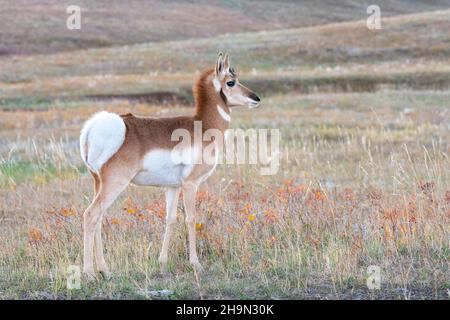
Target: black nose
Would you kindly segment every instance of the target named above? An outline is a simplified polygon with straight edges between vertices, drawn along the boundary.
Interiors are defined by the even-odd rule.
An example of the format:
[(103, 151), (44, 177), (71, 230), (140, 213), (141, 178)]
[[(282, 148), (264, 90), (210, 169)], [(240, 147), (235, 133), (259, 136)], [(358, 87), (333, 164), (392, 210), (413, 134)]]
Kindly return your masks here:
[(254, 93), (251, 93), (253, 94), (250, 94), (249, 98), (250, 98), (255, 101), (258, 102), (260, 102), (260, 98)]

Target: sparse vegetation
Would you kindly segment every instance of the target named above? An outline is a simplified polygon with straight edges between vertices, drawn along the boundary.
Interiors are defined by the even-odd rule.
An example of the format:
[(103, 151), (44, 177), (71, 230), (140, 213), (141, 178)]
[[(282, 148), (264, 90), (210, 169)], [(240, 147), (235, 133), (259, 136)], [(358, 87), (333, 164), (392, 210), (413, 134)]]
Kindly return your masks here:
[[(362, 21), (298, 29), (224, 35), (217, 38), (164, 42), (48, 54), (0, 57), (0, 84), (0, 298), (33, 299), (152, 298), (150, 290), (170, 289), (175, 293), (169, 298), (236, 298), (240, 299), (337, 298), (446, 299), (450, 283), (449, 273), (450, 235), (450, 98), (448, 10), (385, 19), (383, 31), (369, 33)], [(219, 49), (227, 49), (245, 81), (262, 94), (263, 104), (258, 110), (234, 110), (232, 127), (280, 128), (281, 132), (281, 167), (275, 176), (260, 176), (256, 166), (221, 165), (198, 194), (198, 250), (207, 271), (197, 279), (187, 260), (187, 237), (181, 203), (178, 212), (178, 223), (169, 256), (170, 276), (161, 277), (157, 261), (164, 225), (165, 207), (161, 190), (130, 186), (109, 210), (103, 226), (107, 259), (114, 275), (110, 281), (82, 282), (80, 291), (66, 288), (67, 266), (82, 263), (82, 214), (92, 196), (92, 182), (79, 156), (78, 137), (82, 123), (95, 111), (105, 109), (120, 113), (130, 112), (154, 116), (192, 113), (190, 91), (197, 69), (210, 65)], [(367, 268), (371, 265), (380, 266), (382, 274), (382, 289), (370, 292), (366, 287)], [(131, 43), (152, 40), (136, 34)], [(226, 8), (233, 7), (234, 1), (221, 1)], [(29, 52), (40, 52), (43, 47), (37, 46)]]
[[(233, 63), (244, 76), (246, 81), (268, 95), (291, 91), (304, 93), (323, 92), (371, 92), (383, 89), (444, 90), (450, 89), (448, 24), (450, 10), (388, 18), (383, 21), (384, 29), (378, 32), (367, 30), (364, 21), (343, 23), (307, 28), (224, 35), (208, 39), (193, 39), (174, 42), (139, 44), (130, 46), (73, 51), (49, 55), (15, 56), (3, 58), (0, 73), (0, 108), (28, 108), (36, 102), (38, 108), (47, 105), (49, 101), (58, 100), (77, 101), (94, 96), (98, 98), (114, 95), (156, 94), (164, 92), (187, 99), (191, 98), (191, 87), (197, 73), (215, 58), (218, 50), (230, 51)], [(434, 37), (429, 37), (430, 29)]]
[[(338, 297), (444, 298), (448, 285), (449, 221), (450, 217), (448, 155), (450, 140), (447, 124), (446, 93), (404, 91), (362, 94), (328, 94), (276, 96), (267, 99), (260, 110), (240, 110), (234, 113), (234, 126), (279, 127), (282, 133), (282, 164), (277, 176), (261, 177), (255, 167), (221, 166), (199, 195), (198, 212), (199, 253), (208, 267), (198, 286), (186, 259), (186, 235), (180, 206), (178, 226), (170, 257), (171, 277), (159, 277), (157, 257), (164, 225), (164, 201), (159, 189), (130, 187), (110, 210), (104, 225), (107, 255), (116, 276), (110, 281), (83, 285), (81, 290), (67, 291), (65, 282), (67, 265), (81, 265), (81, 218), (92, 194), (90, 177), (81, 170), (77, 144), (78, 129), (93, 108), (59, 109), (43, 112), (2, 113), (2, 120), (13, 114), (11, 126), (20, 124), (22, 135), (16, 136), (14, 127), (2, 132), (2, 138), (9, 134), (15, 139), (8, 139), (9, 158), (2, 162), (1, 238), (0, 259), (2, 279), (0, 291), (5, 298), (147, 298), (149, 291), (160, 288), (173, 290), (176, 298), (271, 298)], [(118, 103), (110, 108), (120, 113), (131, 110), (144, 114), (166, 113), (175, 114), (191, 112), (186, 108), (162, 108)], [(383, 271), (383, 290), (372, 293), (364, 287), (368, 265), (379, 265)], [(27, 131), (36, 132), (30, 139)], [(34, 145), (42, 146), (33, 152)]]
[[(140, 43), (183, 40), (189, 38), (205, 38), (230, 33), (293, 28), (318, 25), (326, 23), (365, 19), (367, 6), (373, 3), (367, 0), (363, 1), (341, 0), (337, 6), (335, 1), (325, 0), (312, 1), (302, 0), (283, 0), (280, 6), (280, 1), (260, 0), (239, 1), (235, 0), (191, 0), (187, 1), (141, 0), (129, 0), (125, 2), (118, 0), (98, 0), (94, 2), (87, 0), (77, 0), (76, 5), (80, 6), (83, 17), (82, 32), (73, 32), (65, 28), (67, 15), (66, 8), (69, 4), (56, 0), (18, 0), (12, 1), (0, 0), (0, 55), (44, 54), (83, 49), (129, 45)], [(450, 0), (430, 1), (414, 1), (413, 6), (410, 0), (378, 0), (378, 4), (383, 7), (383, 15), (387, 17), (401, 14), (439, 10), (450, 6)]]

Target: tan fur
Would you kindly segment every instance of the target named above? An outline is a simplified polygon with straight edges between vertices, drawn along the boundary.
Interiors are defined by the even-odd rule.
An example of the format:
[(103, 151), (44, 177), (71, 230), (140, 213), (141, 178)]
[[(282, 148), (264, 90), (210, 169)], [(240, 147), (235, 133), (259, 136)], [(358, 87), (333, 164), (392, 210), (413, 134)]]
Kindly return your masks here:
[[(196, 111), (194, 116), (188, 117), (155, 118), (139, 117), (129, 114), (121, 116), (126, 126), (125, 140), (120, 148), (102, 167), (98, 175), (92, 172), (95, 196), (91, 204), (84, 213), (84, 272), (91, 278), (95, 277), (93, 261), (95, 255), (97, 270), (105, 276), (110, 274), (104, 258), (101, 234), (102, 217), (107, 209), (143, 167), (144, 156), (153, 149), (164, 149), (171, 150), (179, 141), (171, 141), (172, 131), (182, 128), (194, 133), (194, 121), (202, 121), (203, 131), (212, 128), (218, 129), (223, 133), (230, 125), (218, 113), (217, 108), (218, 104), (226, 113), (230, 114), (230, 106), (223, 96), (227, 95), (237, 101), (242, 100), (253, 94), (250, 90), (239, 84), (232, 88), (227, 88), (225, 83), (231, 79), (237, 80), (234, 72), (221, 72), (217, 69), (209, 69), (202, 73), (193, 89), (196, 103)], [(201, 177), (212, 170), (214, 166), (205, 164), (197, 164), (181, 187), (171, 187), (166, 189), (166, 228), (161, 253), (159, 259), (162, 271), (166, 270), (169, 243), (176, 216), (176, 212), (179, 195), (183, 189), (186, 221), (189, 233), (190, 261), (197, 270), (201, 269), (196, 252), (195, 237), (195, 198)], [(229, 68), (228, 58), (219, 54), (218, 65), (222, 71)], [(214, 77), (220, 78), (221, 87), (228, 91), (224, 93), (217, 92), (213, 84)], [(220, 143), (216, 141), (203, 143)]]

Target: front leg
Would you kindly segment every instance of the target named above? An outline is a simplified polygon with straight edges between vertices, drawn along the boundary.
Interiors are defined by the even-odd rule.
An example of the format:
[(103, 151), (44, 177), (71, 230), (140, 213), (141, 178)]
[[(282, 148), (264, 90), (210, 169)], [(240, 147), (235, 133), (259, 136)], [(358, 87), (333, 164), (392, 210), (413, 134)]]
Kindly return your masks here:
[(168, 250), (170, 239), (172, 233), (173, 227), (176, 221), (176, 216), (178, 201), (181, 190), (181, 188), (167, 188), (166, 193), (166, 227), (162, 247), (159, 258), (161, 273), (167, 273)]
[(200, 263), (197, 255), (196, 244), (195, 216), (195, 207), (196, 195), (198, 187), (198, 184), (194, 183), (188, 183), (184, 186), (183, 191), (184, 205), (186, 217), (186, 224), (188, 229), (189, 239), (189, 260), (192, 265), (196, 270), (197, 272), (201, 272), (203, 269)]

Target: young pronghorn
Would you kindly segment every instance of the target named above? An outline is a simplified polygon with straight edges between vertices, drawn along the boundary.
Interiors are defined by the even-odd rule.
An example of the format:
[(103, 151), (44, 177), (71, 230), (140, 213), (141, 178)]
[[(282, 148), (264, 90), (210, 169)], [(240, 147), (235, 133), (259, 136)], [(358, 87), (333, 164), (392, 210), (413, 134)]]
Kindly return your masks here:
[[(202, 73), (194, 88), (196, 114), (192, 117), (150, 118), (137, 117), (130, 114), (120, 116), (112, 113), (102, 112), (96, 114), (86, 122), (81, 132), (80, 141), (81, 156), (94, 179), (94, 199), (84, 213), (84, 273), (90, 278), (95, 277), (93, 261), (95, 255), (97, 271), (109, 278), (109, 271), (104, 258), (101, 232), (103, 215), (107, 209), (127, 186), (130, 182), (138, 185), (166, 187), (166, 228), (159, 258), (161, 271), (166, 272), (169, 242), (176, 217), (178, 200), (181, 190), (183, 191), (185, 215), (189, 238), (189, 260), (195, 269), (201, 271), (196, 249), (195, 212), (195, 199), (198, 186), (212, 173), (217, 163), (203, 163), (195, 161), (190, 164), (173, 162), (171, 154), (177, 143), (170, 138), (176, 129), (184, 129), (191, 133), (194, 131), (194, 122), (201, 121), (203, 131), (210, 129), (218, 129), (222, 134), (229, 127), (231, 107), (242, 106), (257, 107), (261, 99), (250, 90), (239, 83), (235, 71), (230, 67), (228, 58), (220, 53), (214, 69), (209, 69)], [(191, 147), (194, 157), (202, 156)], [(213, 140), (208, 144), (220, 142)]]

